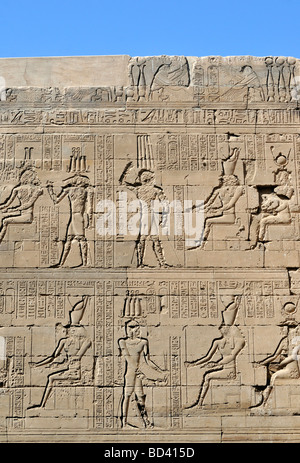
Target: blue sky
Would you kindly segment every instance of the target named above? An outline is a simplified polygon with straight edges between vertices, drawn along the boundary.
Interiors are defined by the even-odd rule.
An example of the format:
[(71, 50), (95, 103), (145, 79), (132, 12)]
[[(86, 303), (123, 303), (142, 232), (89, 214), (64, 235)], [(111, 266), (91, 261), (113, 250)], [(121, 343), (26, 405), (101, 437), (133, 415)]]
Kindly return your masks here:
[(300, 0), (230, 0), (226, 1), (212, 0), (169, 1), (165, 0), (140, 1), (86, 0), (82, 1), (58, 0), (45, 1), (41, 0), (16, 0), (12, 2), (2, 0), (1, 9), (0, 48), (0, 57), (111, 55), (127, 54), (133, 56), (162, 55), (160, 54), (195, 56), (220, 55), (252, 55), (256, 56), (279, 55), (300, 57), (300, 33), (299, 28)]

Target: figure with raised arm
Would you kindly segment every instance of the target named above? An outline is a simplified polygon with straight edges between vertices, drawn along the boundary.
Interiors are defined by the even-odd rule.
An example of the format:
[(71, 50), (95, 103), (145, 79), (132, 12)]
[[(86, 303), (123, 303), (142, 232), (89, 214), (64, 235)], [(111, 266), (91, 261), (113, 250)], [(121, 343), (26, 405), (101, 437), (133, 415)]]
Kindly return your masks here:
[[(125, 187), (131, 191), (133, 191), (140, 202), (140, 224), (139, 231), (136, 243), (137, 253), (137, 267), (144, 267), (144, 257), (146, 242), (147, 238), (152, 241), (153, 249), (158, 263), (160, 267), (166, 267), (170, 266), (165, 262), (164, 252), (159, 235), (159, 225), (163, 225), (163, 223), (159, 223), (158, 216), (154, 209), (154, 202), (157, 201), (161, 203), (165, 207), (167, 203), (163, 189), (155, 184), (155, 173), (147, 169), (142, 169), (139, 171), (137, 180), (133, 183), (127, 182), (127, 175), (132, 167), (132, 163), (128, 163), (119, 179), (120, 185)], [(166, 219), (168, 211), (165, 210), (164, 218)]]

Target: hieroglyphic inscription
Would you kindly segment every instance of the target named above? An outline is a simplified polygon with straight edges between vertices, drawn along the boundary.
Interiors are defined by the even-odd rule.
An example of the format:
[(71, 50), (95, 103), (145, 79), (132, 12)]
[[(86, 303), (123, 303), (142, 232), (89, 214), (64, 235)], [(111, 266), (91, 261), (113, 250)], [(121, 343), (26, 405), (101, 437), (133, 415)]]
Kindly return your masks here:
[(181, 401), (180, 378), (180, 362), (181, 352), (180, 341), (180, 337), (176, 336), (171, 336), (170, 341), (170, 357), (171, 361), (170, 370), (171, 391), (170, 389), (171, 397), (171, 428), (181, 428)]

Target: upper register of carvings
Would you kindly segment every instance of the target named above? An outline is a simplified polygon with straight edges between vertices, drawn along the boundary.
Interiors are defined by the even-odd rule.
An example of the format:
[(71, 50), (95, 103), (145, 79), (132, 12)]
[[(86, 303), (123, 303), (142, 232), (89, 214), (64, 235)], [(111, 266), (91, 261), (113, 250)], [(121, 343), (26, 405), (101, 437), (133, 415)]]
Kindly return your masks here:
[[(247, 56), (225, 57), (216, 56), (204, 57), (165, 56), (145, 57), (132, 57), (126, 55), (114, 56), (52, 57), (20, 58), (0, 58), (0, 67), (1, 77), (7, 88), (23, 87), (34, 87), (59, 89), (64, 95), (68, 88), (78, 87), (83, 88), (117, 87), (118, 95), (100, 95), (101, 91), (90, 101), (134, 101), (159, 101), (165, 104), (172, 102), (191, 103), (195, 106), (207, 103), (211, 104), (236, 102), (253, 104), (258, 103), (287, 103), (296, 102), (299, 82), (299, 60), (292, 57), (255, 57)], [(38, 93), (30, 98), (35, 102), (38, 97)], [(88, 102), (88, 95), (82, 96), (84, 102)]]

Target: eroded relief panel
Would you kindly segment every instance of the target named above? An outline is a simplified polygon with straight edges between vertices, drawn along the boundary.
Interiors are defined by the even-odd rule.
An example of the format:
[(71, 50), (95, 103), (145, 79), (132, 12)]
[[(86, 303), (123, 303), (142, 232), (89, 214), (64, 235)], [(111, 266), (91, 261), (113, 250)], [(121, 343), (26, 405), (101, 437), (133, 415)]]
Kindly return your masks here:
[(0, 355), (0, 433), (2, 441), (112, 441), (192, 441), (297, 440), (300, 433), (299, 304), (300, 286), (299, 185), (300, 149), (299, 122), (299, 61), (288, 57), (130, 57), (122, 85), (72, 87), (70, 82), (57, 86), (7, 87), (0, 105)]

